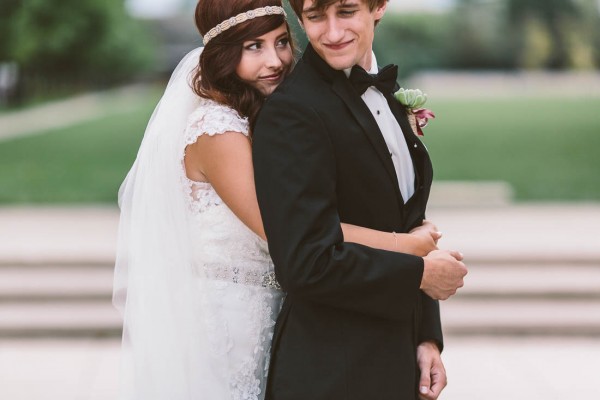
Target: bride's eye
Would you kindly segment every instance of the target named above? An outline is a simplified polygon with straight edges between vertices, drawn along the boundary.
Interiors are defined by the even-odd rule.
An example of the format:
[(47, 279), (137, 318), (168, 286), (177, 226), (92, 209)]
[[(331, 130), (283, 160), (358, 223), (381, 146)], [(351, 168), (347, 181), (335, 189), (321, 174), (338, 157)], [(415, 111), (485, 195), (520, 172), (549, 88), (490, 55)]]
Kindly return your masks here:
[(263, 45), (259, 42), (252, 42), (245, 45), (244, 44), (244, 49), (249, 50), (259, 50), (262, 46)]
[(287, 47), (289, 43), (289, 38), (287, 37), (283, 37), (285, 38), (281, 38), (277, 43), (277, 46), (282, 47)]

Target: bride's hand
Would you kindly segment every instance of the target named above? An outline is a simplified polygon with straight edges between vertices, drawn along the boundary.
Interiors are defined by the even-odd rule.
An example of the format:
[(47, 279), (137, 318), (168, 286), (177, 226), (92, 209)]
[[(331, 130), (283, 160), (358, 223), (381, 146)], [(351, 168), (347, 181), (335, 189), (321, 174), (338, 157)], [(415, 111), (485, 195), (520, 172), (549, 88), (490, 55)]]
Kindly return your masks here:
[(438, 230), (437, 226), (432, 223), (431, 221), (427, 220), (423, 220), (423, 224), (411, 230), (409, 233), (421, 236), (428, 238), (430, 237), (435, 243), (437, 245), (438, 240), (442, 237), (442, 233)]
[(412, 235), (415, 240), (414, 242), (416, 255), (425, 256), (431, 252), (431, 251), (438, 250), (437, 244), (439, 239), (442, 237), (442, 233), (438, 231), (436, 226), (432, 223), (430, 221), (424, 220), (422, 225), (419, 226), (410, 231), (409, 234)]

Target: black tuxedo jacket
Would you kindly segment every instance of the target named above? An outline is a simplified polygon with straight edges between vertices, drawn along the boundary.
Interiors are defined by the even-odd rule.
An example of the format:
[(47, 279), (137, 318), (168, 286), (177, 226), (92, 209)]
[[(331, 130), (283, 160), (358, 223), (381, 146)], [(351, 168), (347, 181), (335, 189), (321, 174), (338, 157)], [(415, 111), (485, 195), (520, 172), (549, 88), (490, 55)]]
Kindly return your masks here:
[(294, 71), (266, 102), (259, 116), (253, 132), (253, 157), (258, 198), (277, 278), (287, 295), (275, 328), (267, 392), (267, 400), (384, 400), (417, 398), (418, 369), (416, 363), (416, 345), (426, 340), (442, 341), (438, 304), (419, 290), (423, 269), (423, 259), (412, 255), (390, 252), (344, 242), (340, 221), (384, 231), (405, 232), (422, 223), (432, 179), (431, 163), (425, 148), (412, 131), (403, 107), (394, 100), (388, 102), (405, 135), (415, 167), (415, 194), (405, 205), (401, 196), (392, 160), (376, 121), (343, 72), (331, 69), (309, 45)]

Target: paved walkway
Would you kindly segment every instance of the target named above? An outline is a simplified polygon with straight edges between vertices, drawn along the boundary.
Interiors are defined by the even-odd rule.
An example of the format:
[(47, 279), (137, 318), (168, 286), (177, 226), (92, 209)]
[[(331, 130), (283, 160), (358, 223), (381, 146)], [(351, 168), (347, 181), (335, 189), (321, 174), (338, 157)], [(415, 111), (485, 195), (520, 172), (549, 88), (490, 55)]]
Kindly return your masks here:
[[(447, 348), (443, 355), (450, 384), (439, 399), (444, 400), (541, 400), (600, 399), (600, 390), (597, 383), (600, 370), (600, 341), (588, 339), (563, 340), (554, 338), (541, 339), (523, 338), (450, 338), (446, 340)], [(8, 400), (36, 400), (49, 399), (72, 400), (104, 400), (117, 399), (119, 352), (119, 343), (115, 341), (82, 340), (70, 341), (51, 340), (33, 341), (0, 341), (0, 398)]]
[(543, 71), (509, 71), (505, 72), (489, 71), (469, 72), (453, 71), (426, 71), (412, 76), (410, 84), (414, 87), (423, 88), (431, 99), (472, 99), (485, 100), (512, 99), (516, 97), (534, 99), (547, 97), (564, 99), (583, 98), (598, 98), (600, 94), (600, 73), (596, 71), (555, 72)]

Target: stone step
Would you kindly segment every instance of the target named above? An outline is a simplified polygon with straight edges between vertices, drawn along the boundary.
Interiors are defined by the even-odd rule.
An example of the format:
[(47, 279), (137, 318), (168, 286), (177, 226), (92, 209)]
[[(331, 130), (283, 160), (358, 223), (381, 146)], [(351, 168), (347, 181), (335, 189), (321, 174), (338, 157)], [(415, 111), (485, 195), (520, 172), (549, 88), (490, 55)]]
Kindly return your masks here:
[(5, 301), (15, 302), (73, 300), (71, 301), (88, 300), (95, 300), (110, 301), (113, 282), (113, 266), (82, 266), (7, 266), (0, 268), (0, 302)]
[(600, 337), (600, 301), (578, 300), (571, 301), (551, 300), (531, 300), (525, 301), (510, 299), (497, 299), (476, 301), (462, 299), (459, 295), (441, 303), (443, 325), (445, 333), (453, 335), (499, 335), (506, 336), (525, 335), (548, 336), (585, 336)]
[(470, 181), (436, 181), (432, 187), (428, 204), (430, 208), (460, 206), (460, 207), (505, 206), (512, 203), (514, 196), (514, 191), (510, 184), (500, 181), (488, 181), (484, 182)]
[(441, 248), (461, 250), (468, 265), (484, 261), (497, 263), (502, 262), (509, 265), (525, 261), (539, 263), (553, 264), (557, 263), (580, 264), (584, 263), (600, 265), (600, 236), (596, 230), (596, 226), (589, 221), (600, 221), (600, 208), (597, 204), (575, 203), (565, 205), (548, 203), (521, 203), (505, 207), (489, 207), (432, 208), (428, 211), (427, 218), (434, 222), (443, 234), (439, 244)]
[[(456, 249), (464, 253), (469, 264), (481, 261), (503, 262), (509, 264), (526, 261), (554, 263), (559, 262), (595, 263), (600, 264), (600, 237), (591, 221), (600, 221), (600, 206), (596, 203), (559, 204), (555, 203), (520, 203), (501, 206), (457, 207), (433, 206), (427, 211), (428, 218), (436, 224), (444, 235), (439, 244), (441, 248)], [(66, 264), (113, 264), (116, 251), (119, 212), (115, 206), (84, 206), (0, 207), (0, 266), (13, 264), (36, 265), (47, 263)]]
[(542, 264), (521, 264), (515, 265), (493, 264), (477, 264), (469, 266), (469, 272), (465, 280), (465, 286), (459, 290), (460, 297), (464, 300), (468, 298), (495, 298), (534, 299), (538, 298), (557, 299), (595, 299), (600, 300), (600, 265), (586, 264), (556, 264), (552, 265)]
[[(471, 299), (467, 300), (457, 296), (441, 303), (443, 326), (447, 334), (460, 336), (485, 335), (511, 336), (520, 335), (600, 337), (600, 301), (578, 300), (567, 301), (555, 300), (530, 300), (496, 299), (475, 301)], [(109, 301), (100, 301), (74, 302), (70, 301), (36, 302), (0, 303), (0, 338), (83, 337), (120, 337), (122, 322), (120, 316)]]
[[(593, 264), (542, 264), (538, 263), (513, 265), (488, 263), (471, 265), (464, 286), (458, 294), (447, 301), (441, 303), (445, 333), (453, 335), (555, 335), (600, 337), (600, 267)], [(7, 265), (0, 267), (0, 337), (16, 338), (69, 337), (120, 337), (122, 320), (111, 304), (113, 265), (100, 265)]]
[(121, 335), (122, 320), (119, 314), (109, 301), (95, 301), (91, 302), (56, 302), (0, 303), (0, 338), (86, 337), (92, 338), (109, 337), (117, 337)]

